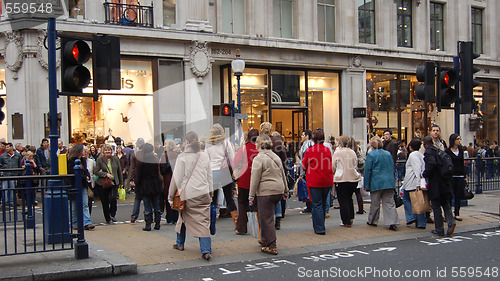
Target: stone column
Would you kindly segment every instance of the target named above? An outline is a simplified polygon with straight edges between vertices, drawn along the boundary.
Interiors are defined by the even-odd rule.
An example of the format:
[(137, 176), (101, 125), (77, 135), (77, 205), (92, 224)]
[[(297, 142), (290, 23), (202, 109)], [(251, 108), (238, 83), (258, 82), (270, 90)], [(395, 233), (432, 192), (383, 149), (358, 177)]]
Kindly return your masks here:
[(341, 98), (342, 114), (341, 118), (342, 128), (342, 134), (353, 137), (356, 141), (361, 141), (363, 148), (366, 143), (366, 135), (367, 131), (366, 126), (367, 122), (365, 117), (357, 118), (353, 118), (353, 108), (366, 108), (366, 71), (364, 67), (362, 67), (362, 59), (358, 56), (351, 57), (351, 62), (349, 68), (342, 73), (342, 91)]

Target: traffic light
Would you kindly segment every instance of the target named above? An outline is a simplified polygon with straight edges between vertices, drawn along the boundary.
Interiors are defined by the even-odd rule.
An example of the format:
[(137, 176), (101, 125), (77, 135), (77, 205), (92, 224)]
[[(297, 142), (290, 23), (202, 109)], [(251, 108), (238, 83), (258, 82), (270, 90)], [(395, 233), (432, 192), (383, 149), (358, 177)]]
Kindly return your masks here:
[(440, 70), (439, 81), (440, 79), (439, 86), (439, 102), (437, 106), (439, 112), (441, 108), (451, 108), (451, 104), (455, 102), (456, 98), (456, 92), (454, 88), (452, 88), (455, 84), (457, 82), (458, 78), (457, 74), (454, 68), (444, 68)]
[(221, 104), (221, 116), (232, 117), (233, 107), (232, 109), (232, 104)]
[(62, 92), (69, 93), (82, 93), (82, 89), (86, 88), (89, 85), (91, 77), (90, 71), (82, 64), (86, 63), (90, 59), (91, 55), (90, 47), (85, 41), (69, 39), (63, 37), (61, 40), (61, 78)]
[(419, 100), (424, 100), (427, 102), (436, 102), (435, 85), (435, 62), (426, 61), (424, 64), (417, 67), (416, 72), (417, 80), (420, 82), (424, 82), (424, 84), (417, 85), (416, 90), (416, 95)]
[(3, 110), (5, 109), (3, 108), (5, 105), (5, 100), (2, 98), (0, 98), (0, 124), (2, 124), (3, 120), (4, 120), (6, 115), (5, 114)]
[(473, 75), (481, 69), (473, 66), (473, 60), (479, 57), (480, 55), (473, 52), (473, 42), (469, 41), (467, 42), (460, 42), (459, 47), (459, 52), (461, 75), (461, 80), (462, 84), (461, 87), (462, 91), (461, 98), (462, 102), (461, 107), (461, 113), (466, 114), (472, 113), (475, 106), (475, 103), (473, 95), (473, 88), (480, 85), (480, 82), (474, 79)]
[(222, 120), (220, 122), (223, 127), (231, 127), (233, 120), (232, 115), (233, 117), (233, 105), (231, 104), (221, 104), (220, 111), (220, 116), (221, 116), (220, 120)]
[(92, 45), (93, 55), (92, 59), (93, 79), (93, 87), (96, 89), (117, 90), (121, 90), (121, 75), (120, 71), (121, 67), (120, 60), (120, 37), (100, 34), (99, 34), (93, 36)]

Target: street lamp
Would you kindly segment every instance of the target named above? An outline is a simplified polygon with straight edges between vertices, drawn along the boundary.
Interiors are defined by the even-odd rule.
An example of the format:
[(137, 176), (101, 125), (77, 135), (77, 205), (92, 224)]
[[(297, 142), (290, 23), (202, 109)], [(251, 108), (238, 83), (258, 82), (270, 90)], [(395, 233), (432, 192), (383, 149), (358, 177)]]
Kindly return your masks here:
[(241, 59), (240, 58), (240, 52), (238, 48), (236, 51), (236, 59), (233, 60), (231, 64), (232, 69), (237, 79), (237, 101), (238, 113), (241, 113), (241, 99), (240, 82), (240, 78), (245, 68), (245, 61)]

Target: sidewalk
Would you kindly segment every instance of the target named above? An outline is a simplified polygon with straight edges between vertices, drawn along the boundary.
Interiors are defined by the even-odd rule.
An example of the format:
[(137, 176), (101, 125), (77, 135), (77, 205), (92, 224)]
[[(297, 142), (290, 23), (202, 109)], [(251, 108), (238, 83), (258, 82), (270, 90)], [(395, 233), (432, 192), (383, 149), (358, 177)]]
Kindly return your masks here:
[[(0, 257), (0, 280), (41, 280), (80, 279), (128, 274), (153, 272), (249, 260), (261, 259), (269, 256), (260, 252), (257, 240), (249, 235), (235, 236), (232, 219), (217, 219), (217, 234), (212, 237), (212, 247), (213, 257), (209, 262), (202, 260), (197, 239), (188, 236), (184, 252), (171, 249), (176, 237), (175, 225), (162, 225), (160, 231), (142, 232), (143, 223), (106, 225), (98, 225), (94, 231), (87, 231), (85, 235), (89, 244), (90, 258), (83, 260), (75, 260), (73, 251), (67, 251)], [(339, 211), (332, 208), (330, 212), (331, 216), (326, 222), (327, 231), (325, 236), (313, 235), (310, 214), (301, 214), (299, 209), (288, 210), (279, 230), (277, 240), (279, 256), (303, 253), (318, 250), (334, 249), (352, 246), (431, 236), (432, 225), (428, 225), (426, 230), (417, 229), (413, 226), (406, 227), (403, 208), (398, 208), (399, 217), (401, 224), (395, 232), (382, 225), (382, 217), (377, 227), (366, 226), (367, 214), (356, 215), (352, 229), (340, 227)], [(470, 201), (468, 206), (461, 209), (462, 222), (458, 222), (456, 233), (498, 227), (500, 218), (499, 213), (500, 191), (489, 191), (477, 195)], [(365, 204), (365, 210), (369, 210), (369, 204)]]

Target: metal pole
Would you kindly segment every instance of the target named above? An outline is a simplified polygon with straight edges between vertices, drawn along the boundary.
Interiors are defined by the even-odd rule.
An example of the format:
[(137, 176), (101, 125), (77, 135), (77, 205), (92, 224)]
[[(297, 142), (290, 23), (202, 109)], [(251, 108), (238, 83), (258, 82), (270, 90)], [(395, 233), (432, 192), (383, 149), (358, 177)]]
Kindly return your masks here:
[(237, 99), (238, 113), (241, 113), (241, 96), (240, 85), (240, 81), (241, 73), (235, 73), (237, 80)]
[[(27, 208), (25, 224), (27, 229), (34, 229), (35, 227), (34, 208), (35, 194), (35, 190), (33, 190), (32, 185), (32, 180), (27, 178), (26, 183), (26, 188), (27, 204), (26, 208)], [(30, 175), (32, 175), (31, 166), (31, 165), (28, 160), (25, 163), (25, 174), (29, 176)]]
[(50, 163), (51, 167), (50, 170), (52, 175), (58, 175), (58, 167), (57, 152), (58, 146), (57, 142), (59, 137), (58, 132), (57, 107), (57, 88), (56, 65), (56, 39), (57, 35), (56, 26), (56, 22), (55, 18), (49, 18), (48, 21), (47, 35), (48, 37), (48, 71), (49, 93), (49, 109), (50, 131), (49, 137), (50, 139)]
[(76, 200), (75, 204), (77, 216), (77, 226), (78, 230), (77, 241), (75, 245), (74, 251), (76, 259), (84, 259), (89, 258), (88, 244), (85, 239), (84, 232), (83, 219), (83, 190), (84, 186), (82, 184), (82, 169), (81, 162), (78, 158), (75, 162), (74, 171), (75, 174), (74, 183), (76, 191)]
[(461, 78), (460, 73), (460, 65), (459, 58), (460, 57), (456, 56), (453, 58), (455, 71), (457, 74), (458, 78), (456, 83), (455, 84), (455, 90), (457, 97), (454, 107), (455, 121), (455, 133), (460, 136), (460, 107), (461, 103), (460, 92), (460, 82)]

